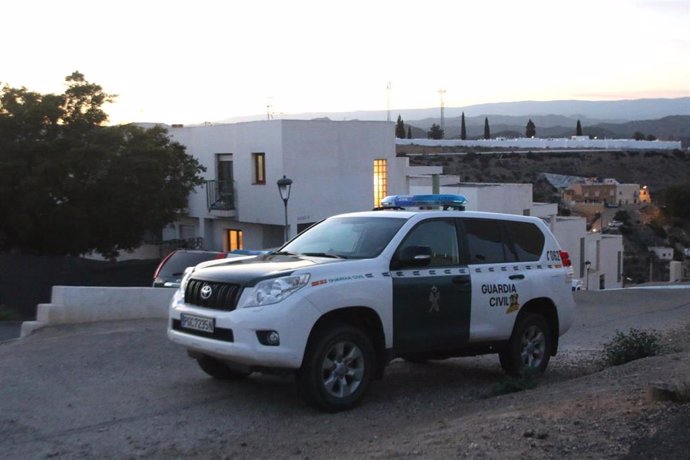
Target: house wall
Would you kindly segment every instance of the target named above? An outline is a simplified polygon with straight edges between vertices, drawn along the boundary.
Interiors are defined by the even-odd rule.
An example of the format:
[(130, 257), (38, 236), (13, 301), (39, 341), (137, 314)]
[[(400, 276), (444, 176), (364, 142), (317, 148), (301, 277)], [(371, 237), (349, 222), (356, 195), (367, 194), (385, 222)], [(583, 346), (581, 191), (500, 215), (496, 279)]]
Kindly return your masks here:
[[(440, 194), (463, 194), (468, 201), (466, 208), (467, 210), (505, 213), (522, 215), (527, 214), (533, 215), (532, 190), (532, 184), (501, 184), (479, 183), (461, 183), (447, 184), (445, 179), (441, 178)], [(431, 177), (418, 177), (410, 182), (409, 194), (431, 194)], [(545, 209), (556, 209), (552, 207), (546, 208), (539, 206), (540, 213), (544, 213)]]
[(639, 184), (617, 184), (617, 204), (637, 204), (639, 201), (639, 192), (640, 188)]
[(283, 131), (283, 146), (285, 158), (285, 172), (294, 180), (289, 204), (291, 211), (289, 217), (291, 227), (301, 224), (316, 222), (332, 215), (347, 212), (369, 210), (374, 207), (373, 165), (375, 159), (386, 159), (388, 172), (388, 194), (402, 194), (407, 192), (406, 176), (407, 158), (396, 158), (394, 128), (393, 123), (373, 122), (285, 121)]
[(586, 243), (586, 223), (585, 219), (577, 217), (557, 217), (549, 220), (549, 227), (556, 237), (563, 250), (567, 251), (570, 257), (573, 269), (573, 276), (579, 279), (583, 279), (583, 263), (584, 265), (583, 254)]
[[(169, 128), (171, 138), (187, 147), (187, 152), (198, 159), (206, 169), (202, 176), (207, 180), (216, 180), (218, 176), (216, 155), (221, 154), (232, 154), (235, 198), (235, 209), (230, 211), (209, 210), (207, 204), (206, 185), (198, 187), (189, 195), (188, 214), (164, 233), (169, 238), (181, 238), (181, 229), (189, 229), (192, 220), (197, 236), (203, 238), (203, 249), (227, 249), (227, 229), (242, 230), (244, 248), (258, 249), (282, 245), (285, 209), (275, 182), (284, 175), (293, 180), (288, 206), (288, 225), (290, 238), (297, 233), (297, 226), (316, 222), (336, 213), (366, 210), (374, 207), (373, 163), (375, 159), (387, 159), (388, 181), (388, 194), (401, 194), (407, 191), (408, 158), (396, 158), (394, 124), (390, 122), (270, 120), (265, 121), (230, 124)], [(265, 184), (253, 184), (252, 153), (265, 153)]]
[(606, 289), (622, 287), (622, 279), (621, 277), (624, 272), (623, 261), (623, 244), (621, 235), (606, 235), (598, 233), (588, 233), (586, 239), (585, 260), (590, 262), (589, 270), (585, 270), (585, 276), (584, 278), (585, 288), (591, 290), (597, 290), (601, 289), (602, 277), (603, 274), (603, 288)]

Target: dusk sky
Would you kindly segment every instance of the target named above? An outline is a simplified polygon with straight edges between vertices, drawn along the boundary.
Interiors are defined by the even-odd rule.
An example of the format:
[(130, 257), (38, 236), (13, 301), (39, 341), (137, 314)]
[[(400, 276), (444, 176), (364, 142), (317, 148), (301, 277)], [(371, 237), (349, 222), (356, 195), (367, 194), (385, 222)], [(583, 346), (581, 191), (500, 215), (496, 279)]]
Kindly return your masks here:
[(118, 94), (117, 102), (106, 107), (113, 123), (133, 122), (196, 123), (264, 113), (270, 100), (276, 117), (288, 113), (387, 109), (387, 83), (391, 82), (391, 109), (438, 107), (440, 99), (438, 89), (445, 89), (445, 106), (454, 107), (490, 102), (565, 99), (601, 100), (690, 96), (690, 0), (562, 0), (396, 1), (351, 0), (347, 2), (299, 0), (286, 1), (138, 0), (103, 1), (83, 0), (0, 0), (2, 57), (0, 61), (0, 82), (44, 93), (64, 91), (64, 77), (77, 70), (110, 93)]

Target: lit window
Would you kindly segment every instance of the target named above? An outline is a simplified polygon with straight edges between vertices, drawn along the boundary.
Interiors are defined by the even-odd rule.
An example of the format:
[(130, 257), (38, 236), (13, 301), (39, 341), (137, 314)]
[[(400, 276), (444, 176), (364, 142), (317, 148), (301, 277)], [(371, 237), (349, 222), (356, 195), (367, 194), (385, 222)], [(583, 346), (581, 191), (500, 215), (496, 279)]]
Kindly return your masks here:
[(266, 184), (265, 173), (265, 153), (252, 153), (253, 173), (253, 184)]
[(233, 252), (231, 251), (243, 249), (243, 241), (242, 230), (232, 229), (228, 229), (227, 234), (227, 248), (228, 252)]
[(374, 206), (377, 207), (381, 206), (381, 200), (388, 195), (387, 182), (387, 160), (383, 159), (374, 160), (374, 172), (373, 176), (374, 194)]

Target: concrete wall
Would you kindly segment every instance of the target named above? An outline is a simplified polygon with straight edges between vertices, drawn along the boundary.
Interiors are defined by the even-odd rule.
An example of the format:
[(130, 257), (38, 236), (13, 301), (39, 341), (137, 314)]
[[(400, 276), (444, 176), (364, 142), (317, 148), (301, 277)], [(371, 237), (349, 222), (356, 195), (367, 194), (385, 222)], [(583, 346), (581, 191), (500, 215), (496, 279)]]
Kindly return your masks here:
[(175, 290), (166, 288), (128, 287), (97, 287), (53, 286), (50, 304), (38, 304), (36, 321), (24, 322), (22, 326), (22, 337), (37, 329), (47, 326), (58, 324), (148, 318), (167, 318), (167, 310)]

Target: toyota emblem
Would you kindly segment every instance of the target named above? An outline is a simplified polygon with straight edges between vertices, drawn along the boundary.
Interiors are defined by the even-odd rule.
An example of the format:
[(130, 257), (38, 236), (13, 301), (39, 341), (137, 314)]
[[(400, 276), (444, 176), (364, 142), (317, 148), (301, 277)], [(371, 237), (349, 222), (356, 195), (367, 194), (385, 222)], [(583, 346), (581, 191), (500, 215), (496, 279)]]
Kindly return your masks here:
[(200, 295), (203, 300), (207, 300), (211, 297), (212, 293), (212, 289), (210, 285), (208, 284), (204, 284), (201, 289), (200, 291)]

